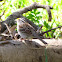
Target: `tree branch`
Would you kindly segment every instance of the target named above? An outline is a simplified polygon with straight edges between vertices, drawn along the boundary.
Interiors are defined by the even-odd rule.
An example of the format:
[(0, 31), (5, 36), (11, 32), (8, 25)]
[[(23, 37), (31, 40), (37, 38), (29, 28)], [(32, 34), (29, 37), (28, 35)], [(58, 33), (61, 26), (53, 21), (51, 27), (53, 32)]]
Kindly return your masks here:
[[(6, 41), (5, 44), (2, 41), (0, 42), (0, 62), (45, 62), (46, 58), (46, 57), (48, 62), (62, 62), (62, 40), (59, 40), (59, 39), (58, 40), (57, 39), (56, 40), (55, 39), (43, 39), (48, 42), (49, 45), (46, 46), (43, 46), (43, 44), (41, 43), (41, 41), (38, 40), (38, 39), (33, 39), (33, 41), (32, 42), (26, 41), (26, 42), (17, 42), (17, 41), (11, 40), (11, 42), (15, 43), (15, 44), (10, 43), (10, 41), (8, 40), (9, 42), (7, 43)], [(17, 44), (18, 43), (18, 44)], [(15, 45), (16, 44), (16, 45)]]
[(50, 29), (51, 30), (46, 31), (41, 33), (40, 35), (44, 35), (44, 34), (56, 29), (61, 28), (62, 26), (58, 26), (58, 27)]
[[(40, 8), (44, 8), (45, 10), (47, 6), (49, 9), (54, 9), (50, 6), (46, 5), (42, 5), (38, 3), (35, 2), (29, 6), (25, 7), (19, 11), (17, 11), (21, 14), (25, 13), (32, 10), (33, 9)], [(48, 10), (48, 9), (47, 8), (47, 10)]]
[(22, 9), (18, 11), (13, 13), (9, 16), (8, 17), (5, 21), (1, 23), (2, 26), (1, 31), (2, 33), (6, 28), (4, 24), (4, 22), (6, 22), (9, 26), (13, 26), (15, 23), (15, 21), (14, 20), (21, 17), (22, 18), (23, 18), (30, 24), (37, 30), (38, 28), (34, 23), (23, 16), (22, 15), (22, 14), (32, 10), (33, 9), (40, 8), (44, 8), (45, 10), (47, 6), (51, 9), (52, 9), (52, 7), (47, 5), (41, 5), (35, 2), (29, 6), (25, 7)]

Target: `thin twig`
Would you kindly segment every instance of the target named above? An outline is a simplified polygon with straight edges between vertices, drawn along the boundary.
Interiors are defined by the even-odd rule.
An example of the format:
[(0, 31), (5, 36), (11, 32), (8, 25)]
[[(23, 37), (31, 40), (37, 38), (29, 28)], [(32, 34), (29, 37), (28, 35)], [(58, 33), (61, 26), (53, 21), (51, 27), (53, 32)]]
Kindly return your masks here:
[(1, 33), (0, 35), (10, 37), (10, 35), (9, 34)]
[(50, 6), (46, 6), (46, 9), (48, 13), (49, 18), (48, 21), (51, 21), (52, 17), (50, 8), (48, 7)]
[(9, 32), (11, 37), (13, 37), (11, 30), (10, 30), (8, 25), (5, 23), (4, 23), (6, 26)]
[(42, 35), (51, 31), (62, 27), (62, 26), (58, 26), (58, 27), (50, 29), (50, 30), (43, 32), (40, 34)]
[(40, 26), (36, 32), (39, 33), (43, 26)]
[(1, 17), (4, 15), (5, 11), (5, 9), (2, 14), (0, 16), (0, 20), (2, 21)]

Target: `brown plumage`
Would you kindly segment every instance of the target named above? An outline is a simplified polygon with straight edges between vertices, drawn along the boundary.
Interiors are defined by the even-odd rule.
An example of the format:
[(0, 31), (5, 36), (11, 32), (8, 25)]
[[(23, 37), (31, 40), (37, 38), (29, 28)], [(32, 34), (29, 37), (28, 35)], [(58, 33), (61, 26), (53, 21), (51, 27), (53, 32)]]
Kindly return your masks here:
[(22, 38), (27, 39), (31, 39), (35, 37), (42, 41), (44, 44), (48, 44), (43, 40), (42, 39), (35, 30), (29, 23), (25, 22), (26, 21), (22, 19), (24, 18), (20, 18), (18, 19), (17, 20), (17, 29), (18, 33)]
[[(19, 28), (19, 30), (30, 35), (32, 34), (31, 30), (33, 28), (26, 23), (19, 25), (20, 30)], [(27, 27), (27, 28), (26, 29), (26, 27)]]

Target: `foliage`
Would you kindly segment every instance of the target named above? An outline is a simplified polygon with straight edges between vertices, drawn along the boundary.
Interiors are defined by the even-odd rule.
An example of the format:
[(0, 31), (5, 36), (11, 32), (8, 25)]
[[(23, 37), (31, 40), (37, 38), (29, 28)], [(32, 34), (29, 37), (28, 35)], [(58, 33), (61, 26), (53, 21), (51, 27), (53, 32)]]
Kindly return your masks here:
[[(15, 11), (19, 10), (17, 9), (22, 9), (24, 7), (28, 6), (34, 2), (37, 2), (44, 5), (49, 5), (53, 7), (52, 11), (51, 9), (52, 15), (52, 20), (50, 23), (48, 20), (48, 14), (46, 10), (41, 8), (42, 9), (35, 9), (26, 13), (27, 14), (23, 14), (23, 15), (35, 23), (35, 24), (40, 26), (43, 25), (42, 31), (46, 31), (55, 27), (60, 26), (62, 25), (62, 0), (29, 0), (31, 1), (27, 0), (6, 0), (5, 4), (3, 4), (0, 8), (1, 9), (2, 9), (4, 10), (0, 10), (0, 14), (2, 14), (2, 13), (5, 9), (5, 12), (3, 16), (2, 15), (2, 20), (5, 20), (9, 15)], [(62, 30), (61, 29), (55, 30), (54, 30), (50, 32), (48, 32), (48, 34), (43, 35), (48, 38), (54, 38), (52, 37), (58, 38), (61, 34), (59, 33), (62, 33)], [(0, 5), (5, 1), (3, 0), (4, 1), (0, 1)]]

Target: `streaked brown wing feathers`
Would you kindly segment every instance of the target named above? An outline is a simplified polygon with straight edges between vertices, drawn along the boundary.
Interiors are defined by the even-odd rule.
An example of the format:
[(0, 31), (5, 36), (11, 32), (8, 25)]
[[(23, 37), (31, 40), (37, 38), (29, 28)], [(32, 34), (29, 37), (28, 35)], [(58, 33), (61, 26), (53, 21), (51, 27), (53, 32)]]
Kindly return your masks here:
[(32, 34), (31, 29), (33, 28), (31, 27), (26, 23), (23, 24), (18, 26), (21, 28), (19, 29), (20, 31), (28, 34)]

